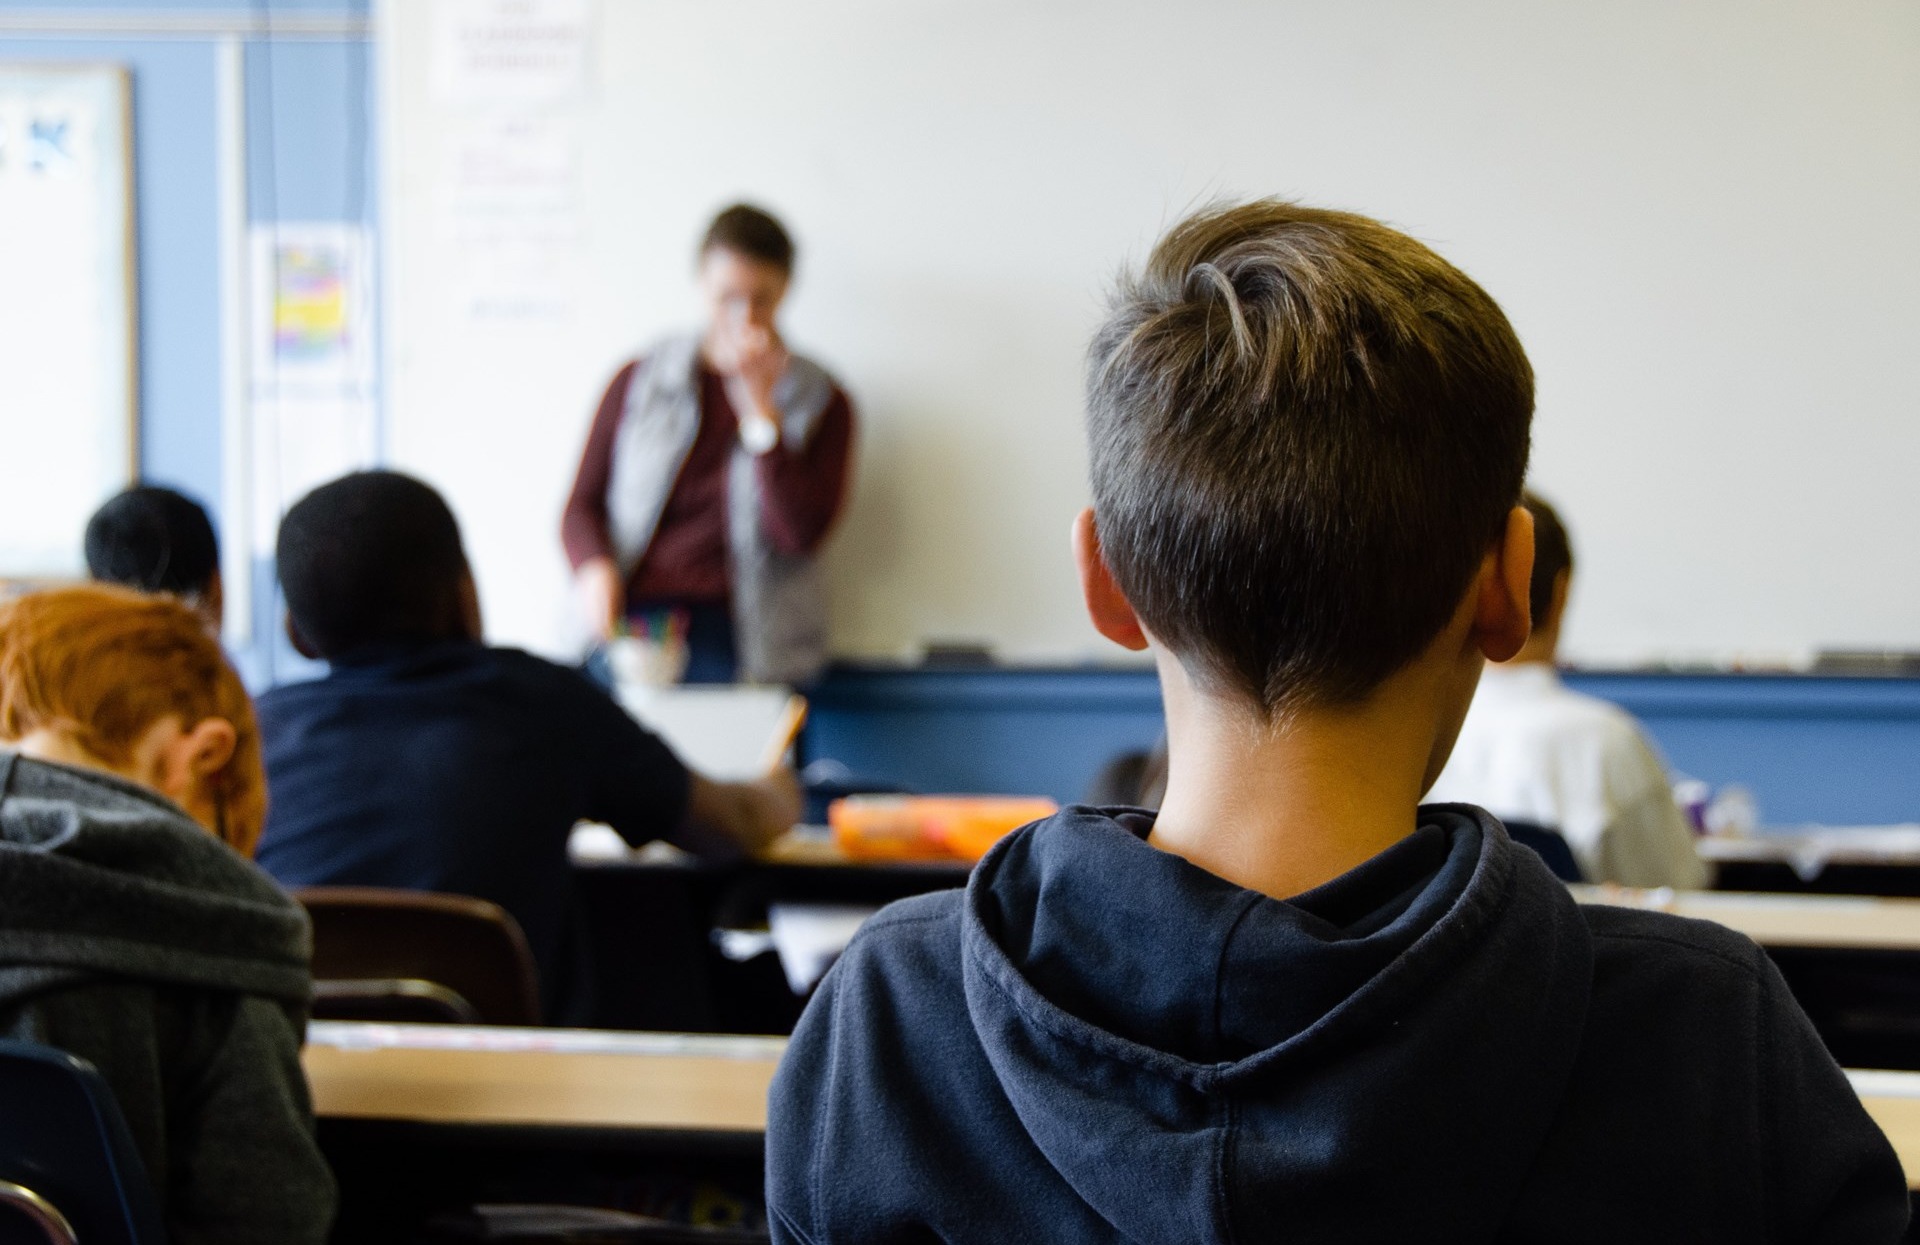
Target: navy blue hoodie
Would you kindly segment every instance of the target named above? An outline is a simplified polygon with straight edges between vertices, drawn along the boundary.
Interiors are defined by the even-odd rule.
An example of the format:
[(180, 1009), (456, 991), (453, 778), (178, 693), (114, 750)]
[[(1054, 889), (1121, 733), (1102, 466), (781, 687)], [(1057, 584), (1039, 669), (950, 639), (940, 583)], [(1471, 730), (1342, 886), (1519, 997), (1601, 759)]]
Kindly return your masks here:
[(1237, 886), (1145, 843), (1150, 815), (1072, 808), (1010, 836), (978, 866), (967, 888), (896, 903), (868, 922), (807, 1009), (771, 1091), (767, 1185), (775, 1241), (1319, 1242), (1324, 1241), (1898, 1241), (1907, 1222), (1908, 1196), (1899, 1163), (1764, 955), (1748, 939), (1715, 925), (1626, 909), (1582, 906), (1487, 814), (1464, 806), (1430, 806), (1410, 838), (1328, 884), (1284, 903)]

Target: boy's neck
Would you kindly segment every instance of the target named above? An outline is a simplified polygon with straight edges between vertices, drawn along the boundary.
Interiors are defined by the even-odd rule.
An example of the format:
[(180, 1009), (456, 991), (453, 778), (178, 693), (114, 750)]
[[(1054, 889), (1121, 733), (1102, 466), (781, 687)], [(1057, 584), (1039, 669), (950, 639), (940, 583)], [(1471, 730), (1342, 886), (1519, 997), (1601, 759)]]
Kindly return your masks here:
[(1165, 797), (1149, 842), (1229, 881), (1280, 899), (1303, 893), (1354, 868), (1415, 831), (1415, 808), (1449, 750), (1458, 725), (1442, 707), (1457, 700), (1463, 715), (1478, 663), (1449, 670), (1417, 665), (1394, 676), (1363, 703), (1348, 708), (1307, 710), (1268, 722), (1250, 707), (1196, 688), (1177, 662), (1162, 651), (1158, 654), (1168, 722), (1169, 770)]

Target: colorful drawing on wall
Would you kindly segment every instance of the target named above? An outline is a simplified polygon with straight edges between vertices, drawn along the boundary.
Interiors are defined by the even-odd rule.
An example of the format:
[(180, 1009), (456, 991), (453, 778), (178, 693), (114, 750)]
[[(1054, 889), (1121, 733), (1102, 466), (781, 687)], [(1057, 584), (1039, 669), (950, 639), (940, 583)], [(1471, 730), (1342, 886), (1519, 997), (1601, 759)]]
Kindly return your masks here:
[(341, 357), (351, 348), (347, 282), (347, 258), (338, 247), (305, 243), (281, 243), (274, 247), (273, 349), (277, 362), (314, 363)]
[(363, 395), (371, 386), (373, 321), (369, 234), (363, 227), (331, 222), (257, 224), (252, 231), (251, 262), (253, 270), (253, 388), (309, 396)]
[(364, 226), (333, 222), (280, 222), (253, 226), (250, 253), (253, 298), (249, 320), (253, 364), (247, 434), (251, 457), (252, 548), (258, 554), (271, 557), (280, 517), (290, 503), (318, 483), (377, 462), (379, 447), (375, 400), (373, 346), (375, 334), (370, 231)]

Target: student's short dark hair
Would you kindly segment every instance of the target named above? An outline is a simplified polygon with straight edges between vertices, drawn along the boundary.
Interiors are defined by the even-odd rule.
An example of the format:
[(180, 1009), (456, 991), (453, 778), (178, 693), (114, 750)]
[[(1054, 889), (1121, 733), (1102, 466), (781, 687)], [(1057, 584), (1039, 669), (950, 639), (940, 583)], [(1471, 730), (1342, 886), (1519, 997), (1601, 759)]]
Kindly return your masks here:
[(1547, 624), (1552, 604), (1555, 583), (1561, 575), (1572, 571), (1574, 560), (1567, 530), (1553, 507), (1530, 489), (1523, 494), (1522, 503), (1534, 519), (1534, 558), (1529, 591), (1532, 622), (1537, 627)]
[(186, 598), (202, 598), (208, 592), (219, 569), (219, 547), (213, 525), (203, 506), (180, 492), (160, 486), (138, 485), (125, 490), (106, 501), (89, 520), (84, 537), (84, 550), (90, 577), (97, 581), (121, 585), (152, 593), (167, 593)]
[(329, 658), (380, 643), (443, 640), (460, 634), (461, 584), (469, 570), (457, 523), (443, 498), (426, 483), (394, 471), (367, 471), (350, 474), (313, 490), (291, 508), (281, 522), (277, 543), (278, 571), (293, 626), (320, 655)]
[(1520, 495), (1528, 454), (1534, 383), (1525, 355), (1503, 312), (1481, 288), (1421, 243), (1366, 217), (1264, 200), (1206, 209), (1171, 228), (1139, 271), (1123, 275), (1089, 352), (1087, 418), (1096, 527), (1107, 564), (1144, 625), (1211, 691), (1238, 693), (1266, 714), (1357, 702), (1419, 653), (1445, 625)]
[(725, 249), (772, 266), (790, 275), (795, 262), (795, 246), (788, 232), (774, 216), (760, 208), (742, 203), (727, 207), (717, 214), (706, 231), (698, 252), (701, 257), (716, 248)]

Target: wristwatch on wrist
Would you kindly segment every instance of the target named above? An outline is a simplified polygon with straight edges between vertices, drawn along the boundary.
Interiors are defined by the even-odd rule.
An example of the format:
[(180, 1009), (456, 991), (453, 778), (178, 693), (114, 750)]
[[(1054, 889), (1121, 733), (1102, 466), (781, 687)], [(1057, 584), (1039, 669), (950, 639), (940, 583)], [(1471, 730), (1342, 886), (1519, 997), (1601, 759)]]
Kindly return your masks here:
[(774, 448), (779, 440), (779, 430), (774, 421), (753, 413), (742, 419), (739, 425), (740, 442), (754, 455), (762, 455)]

